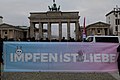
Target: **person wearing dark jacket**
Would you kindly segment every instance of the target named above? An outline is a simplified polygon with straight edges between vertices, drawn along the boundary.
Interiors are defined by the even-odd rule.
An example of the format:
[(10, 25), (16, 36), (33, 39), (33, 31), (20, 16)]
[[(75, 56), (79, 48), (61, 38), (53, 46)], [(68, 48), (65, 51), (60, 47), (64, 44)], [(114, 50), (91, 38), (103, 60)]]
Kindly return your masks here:
[(120, 44), (117, 49), (117, 52), (119, 52), (117, 60), (118, 64), (119, 75), (120, 77)]
[(0, 61), (0, 65), (2, 63), (3, 65), (3, 59), (2, 57), (3, 53), (2, 55), (3, 51), (3, 40), (4, 39), (0, 38), (0, 56), (1, 54)]

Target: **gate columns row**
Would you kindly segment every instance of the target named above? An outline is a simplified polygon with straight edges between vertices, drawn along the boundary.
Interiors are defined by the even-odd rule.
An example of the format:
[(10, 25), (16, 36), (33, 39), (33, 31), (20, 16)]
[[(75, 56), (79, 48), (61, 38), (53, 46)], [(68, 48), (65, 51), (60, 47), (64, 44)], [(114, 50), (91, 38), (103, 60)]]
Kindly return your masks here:
[[(30, 25), (30, 37), (35, 37), (35, 24), (34, 23), (30, 23), (31, 27)], [(39, 39), (44, 38), (43, 33), (43, 23), (41, 22), (39, 22)], [(51, 23), (53, 22), (47, 22), (47, 30), (48, 38), (50, 41), (52, 37), (51, 36)], [(79, 38), (79, 28), (78, 24), (80, 23), (76, 22), (75, 24), (75, 28), (76, 40), (80, 39)], [(62, 39), (62, 22), (58, 22), (59, 24), (59, 41), (63, 40)], [(70, 40), (70, 21), (68, 21), (67, 24), (67, 39)]]

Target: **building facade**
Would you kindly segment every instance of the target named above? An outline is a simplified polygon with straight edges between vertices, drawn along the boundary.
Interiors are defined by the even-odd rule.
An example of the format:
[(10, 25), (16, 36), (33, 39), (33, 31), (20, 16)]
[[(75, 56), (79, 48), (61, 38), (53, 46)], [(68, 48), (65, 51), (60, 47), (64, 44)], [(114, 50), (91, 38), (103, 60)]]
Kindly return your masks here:
[(116, 8), (115, 8), (110, 12), (106, 14), (106, 21), (109, 25), (110, 23), (110, 35), (116, 35), (120, 36), (120, 7), (119, 9), (117, 5)]
[(110, 25), (106, 23), (102, 22), (98, 22), (91, 24), (87, 26), (86, 27), (86, 32), (87, 36), (98, 35), (109, 35), (109, 31)]
[(21, 26), (14, 26), (9, 24), (3, 23), (4, 24), (0, 24), (0, 37), (4, 39), (4, 38), (7, 39), (17, 40), (21, 38), (22, 39), (27, 37), (28, 29), (23, 29), (19, 27)]

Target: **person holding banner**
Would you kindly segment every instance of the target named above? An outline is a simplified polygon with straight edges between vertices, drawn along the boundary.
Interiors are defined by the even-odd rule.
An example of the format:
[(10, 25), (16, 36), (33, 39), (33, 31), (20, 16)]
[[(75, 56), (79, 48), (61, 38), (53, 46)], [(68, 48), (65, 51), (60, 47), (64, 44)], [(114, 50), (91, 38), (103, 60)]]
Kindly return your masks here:
[(3, 64), (2, 51), (3, 53), (3, 40), (4, 39), (0, 38), (0, 53), (1, 57), (0, 60), (0, 64)]
[(120, 77), (120, 44), (117, 49), (117, 52), (119, 52), (117, 60), (118, 64), (119, 75)]

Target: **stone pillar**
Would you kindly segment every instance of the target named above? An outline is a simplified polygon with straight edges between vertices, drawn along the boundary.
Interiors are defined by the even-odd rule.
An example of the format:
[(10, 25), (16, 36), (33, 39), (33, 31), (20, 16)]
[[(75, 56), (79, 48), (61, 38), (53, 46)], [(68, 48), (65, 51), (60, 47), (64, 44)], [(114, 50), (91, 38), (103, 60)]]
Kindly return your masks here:
[(41, 22), (39, 22), (39, 37), (40, 39), (43, 38), (43, 27)]
[(48, 38), (51, 42), (51, 24), (52, 23), (48, 22)]
[(34, 23), (30, 22), (30, 36), (31, 38), (36, 36), (33, 35), (35, 35), (34, 30)]
[(90, 30), (90, 34), (87, 34), (87, 36), (93, 35), (93, 31), (91, 27)]
[(41, 29), (42, 33), (41, 35), (42, 39), (44, 34), (43, 31), (43, 23), (41, 23)]
[(102, 29), (102, 33), (100, 34), (105, 35), (105, 31), (103, 27)]
[(13, 33), (13, 39), (15, 39), (15, 35), (14, 34), (15, 34), (15, 30), (12, 31)]
[(79, 40), (79, 25), (78, 20), (75, 24), (75, 30), (76, 36), (76, 40)]
[(107, 27), (107, 35), (110, 35), (109, 29)]
[(27, 29), (26, 33), (27, 31), (27, 38), (29, 38), (29, 31)]
[(67, 39), (70, 40), (70, 22), (68, 20), (67, 25)]
[(59, 41), (63, 40), (62, 39), (62, 24), (63, 23), (59, 22)]
[(99, 29), (95, 28), (95, 34), (93, 35), (97, 35), (98, 32), (96, 31)]
[(9, 29), (7, 30), (8, 38), (9, 39), (10, 38), (9, 33)]
[(21, 35), (19, 34), (21, 34), (19, 29), (18, 33), (19, 37), (17, 38), (21, 38)]
[(1, 38), (3, 38), (3, 33), (1, 28)]
[(95, 30), (96, 29), (92, 28), (92, 35), (95, 35)]
[[(19, 38), (22, 38), (23, 36), (23, 35), (19, 35)], [(20, 33), (18, 34), (22, 34), (21, 31), (17, 31)]]
[[(14, 30), (14, 38), (16, 41), (17, 34), (16, 30)], [(21, 33), (21, 35), (22, 35), (22, 34)]]

